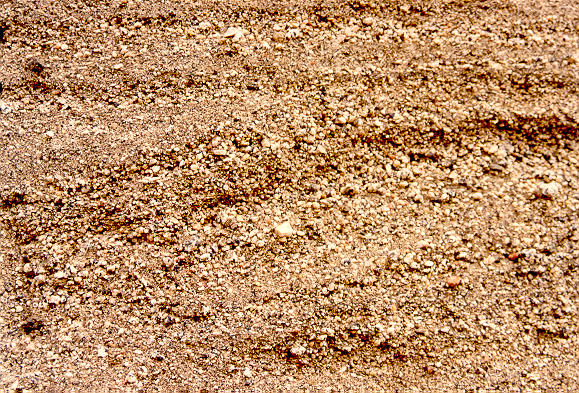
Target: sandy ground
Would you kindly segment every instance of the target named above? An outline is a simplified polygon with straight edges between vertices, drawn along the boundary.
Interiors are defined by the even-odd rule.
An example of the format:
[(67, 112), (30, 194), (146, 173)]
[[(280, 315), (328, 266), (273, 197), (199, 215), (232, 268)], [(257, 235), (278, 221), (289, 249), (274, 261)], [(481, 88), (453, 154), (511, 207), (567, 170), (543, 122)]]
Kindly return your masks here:
[(574, 0), (316, 1), (20, 1), (0, 3), (0, 388), (8, 392), (570, 392), (579, 391), (578, 293), (579, 245), (579, 8)]

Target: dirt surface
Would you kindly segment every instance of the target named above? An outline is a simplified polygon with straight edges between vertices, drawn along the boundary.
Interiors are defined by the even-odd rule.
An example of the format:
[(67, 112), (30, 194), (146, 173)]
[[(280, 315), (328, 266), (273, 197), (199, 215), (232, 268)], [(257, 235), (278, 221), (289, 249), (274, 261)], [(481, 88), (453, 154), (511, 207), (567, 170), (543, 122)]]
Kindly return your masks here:
[(19, 1), (0, 3), (0, 388), (10, 392), (571, 392), (579, 391), (578, 280), (579, 260), (579, 8), (575, 0), (331, 1)]

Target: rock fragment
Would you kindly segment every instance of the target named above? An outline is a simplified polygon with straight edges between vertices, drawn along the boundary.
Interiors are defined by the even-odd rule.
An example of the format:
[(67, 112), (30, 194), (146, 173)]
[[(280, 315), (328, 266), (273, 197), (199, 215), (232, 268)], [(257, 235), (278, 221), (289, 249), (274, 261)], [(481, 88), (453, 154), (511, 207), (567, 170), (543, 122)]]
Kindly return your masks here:
[(295, 231), (294, 230), (291, 225), (289, 221), (287, 221), (275, 227), (275, 234), (280, 237), (289, 237), (293, 235)]
[(462, 281), (460, 277), (455, 275), (448, 277), (446, 282), (447, 286), (451, 288), (455, 288), (459, 286), (460, 285)]
[(551, 200), (555, 198), (559, 192), (559, 184), (555, 182), (551, 182), (549, 183), (542, 183), (538, 185), (535, 191), (535, 196), (538, 198)]
[(297, 344), (295, 344), (290, 350), (290, 354), (295, 357), (299, 357), (303, 356), (306, 352), (307, 350), (304, 346)]
[(229, 27), (223, 35), (224, 38), (228, 38), (232, 39), (232, 41), (236, 42), (241, 40), (243, 38), (247, 31), (243, 29), (236, 27)]
[(371, 17), (365, 17), (362, 21), (362, 23), (366, 26), (370, 26), (374, 23), (374, 19)]
[(107, 355), (107, 353), (106, 348), (101, 346), (101, 347), (98, 348), (97, 352), (97, 356), (100, 357), (106, 357)]
[(279, 31), (275, 31), (272, 35), (272, 40), (275, 42), (281, 42), (285, 40), (285, 35), (283, 32)]

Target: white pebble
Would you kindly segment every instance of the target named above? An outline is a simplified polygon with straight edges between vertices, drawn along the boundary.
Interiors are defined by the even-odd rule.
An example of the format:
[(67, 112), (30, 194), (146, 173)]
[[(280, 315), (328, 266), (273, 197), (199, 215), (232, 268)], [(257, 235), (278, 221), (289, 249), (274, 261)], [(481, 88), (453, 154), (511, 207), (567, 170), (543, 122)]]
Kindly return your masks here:
[(288, 220), (275, 228), (275, 234), (280, 237), (289, 237), (293, 235), (294, 234), (294, 230)]

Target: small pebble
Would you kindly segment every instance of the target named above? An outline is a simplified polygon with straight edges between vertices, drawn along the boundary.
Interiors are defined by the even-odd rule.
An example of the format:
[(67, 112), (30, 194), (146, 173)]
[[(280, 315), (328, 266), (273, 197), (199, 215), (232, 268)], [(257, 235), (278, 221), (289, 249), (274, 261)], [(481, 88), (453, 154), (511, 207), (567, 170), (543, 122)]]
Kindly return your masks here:
[(304, 346), (297, 344), (295, 344), (290, 350), (290, 352), (293, 356), (298, 357), (302, 356), (306, 353), (306, 349)]
[(552, 182), (548, 183), (542, 183), (538, 185), (535, 191), (535, 195), (537, 198), (548, 199), (550, 200), (557, 196), (559, 192), (559, 184), (555, 182)]
[(447, 279), (446, 283), (450, 288), (454, 288), (460, 285), (462, 281), (460, 277), (456, 276), (451, 276)]
[(285, 40), (285, 34), (280, 31), (277, 31), (272, 34), (272, 40), (275, 42), (281, 42)]
[(367, 17), (363, 19), (362, 22), (365, 26), (369, 26), (373, 24), (374, 20), (372, 17)]
[(275, 228), (275, 234), (280, 237), (289, 237), (293, 235), (294, 234), (294, 230), (288, 220)]
[(107, 352), (105, 348), (104, 347), (100, 347), (97, 352), (97, 356), (101, 357), (105, 357), (107, 356)]
[(48, 303), (51, 304), (59, 304), (61, 300), (59, 296), (57, 295), (53, 295), (48, 298)]
[(233, 39), (231, 40), (235, 42), (239, 41), (243, 36), (244, 36), (245, 32), (243, 29), (235, 27), (229, 27), (222, 37), (227, 38)]
[(522, 256), (518, 253), (514, 252), (512, 253), (510, 253), (507, 258), (512, 261), (516, 261), (520, 259), (521, 257)]

